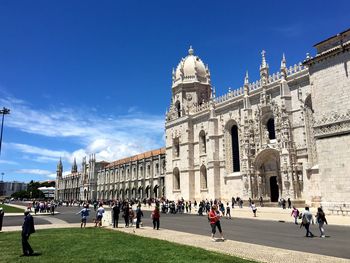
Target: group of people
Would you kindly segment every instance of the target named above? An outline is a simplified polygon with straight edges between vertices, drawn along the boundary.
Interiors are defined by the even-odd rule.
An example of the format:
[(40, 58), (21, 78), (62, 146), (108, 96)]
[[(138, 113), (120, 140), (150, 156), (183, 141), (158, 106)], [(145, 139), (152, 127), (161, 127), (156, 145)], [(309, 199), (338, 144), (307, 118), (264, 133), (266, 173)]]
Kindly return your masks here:
[[(76, 213), (81, 215), (81, 228), (86, 227), (86, 223), (88, 218), (90, 214), (89, 204), (88, 203), (84, 203), (86, 204), (83, 204), (83, 207), (78, 213)], [(102, 202), (101, 204), (100, 202), (97, 209), (95, 209), (96, 213), (96, 218), (94, 219), (95, 227), (99, 226), (100, 228), (102, 225), (102, 221), (103, 215), (105, 212)]]
[[(306, 231), (306, 237), (314, 237), (314, 235), (310, 230), (310, 225), (314, 223), (314, 219), (312, 214), (310, 211), (309, 207), (306, 206), (304, 211), (303, 212), (299, 212), (299, 211), (294, 205), (291, 214), (291, 216), (293, 216), (295, 221), (294, 221), (298, 226), (298, 219), (301, 219), (301, 222), (300, 227), (304, 227)], [(320, 235), (321, 239), (326, 237), (325, 235), (324, 224), (328, 224), (325, 214), (322, 208), (320, 207), (319, 207), (315, 216), (316, 217), (316, 221), (318, 225), (320, 231)]]
[(52, 215), (54, 215), (56, 205), (53, 201), (49, 202), (45, 201), (33, 201), (31, 205), (27, 208), (31, 211), (33, 207), (35, 215), (36, 214), (39, 213), (49, 213)]

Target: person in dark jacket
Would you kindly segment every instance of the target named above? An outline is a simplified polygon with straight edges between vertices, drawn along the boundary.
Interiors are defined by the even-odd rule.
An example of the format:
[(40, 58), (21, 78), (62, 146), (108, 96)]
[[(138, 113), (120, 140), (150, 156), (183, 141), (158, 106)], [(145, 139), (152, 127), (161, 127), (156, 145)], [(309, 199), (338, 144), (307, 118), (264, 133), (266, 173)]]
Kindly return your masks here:
[(4, 208), (0, 207), (0, 232), (2, 229), (3, 221), (4, 213), (3, 209)]
[(130, 217), (129, 209), (129, 205), (127, 202), (124, 204), (123, 211), (123, 215), (125, 223), (125, 227), (129, 227), (129, 215)]
[(140, 228), (141, 220), (142, 216), (143, 218), (143, 213), (141, 209), (141, 204), (139, 204), (136, 211), (136, 228)]
[(153, 224), (153, 228), (159, 230), (160, 220), (159, 220), (160, 218), (159, 207), (156, 206), (151, 216), (152, 216)]
[(118, 203), (117, 201), (113, 207), (113, 228), (118, 228), (118, 223), (120, 211), (120, 207), (119, 202)]
[(27, 210), (24, 214), (25, 215), (24, 220), (24, 222), (22, 228), (22, 244), (23, 256), (31, 256), (33, 253), (34, 252), (30, 245), (28, 241), (30, 235), (34, 233), (35, 233), (34, 222), (34, 220), (30, 213), (31, 212)]

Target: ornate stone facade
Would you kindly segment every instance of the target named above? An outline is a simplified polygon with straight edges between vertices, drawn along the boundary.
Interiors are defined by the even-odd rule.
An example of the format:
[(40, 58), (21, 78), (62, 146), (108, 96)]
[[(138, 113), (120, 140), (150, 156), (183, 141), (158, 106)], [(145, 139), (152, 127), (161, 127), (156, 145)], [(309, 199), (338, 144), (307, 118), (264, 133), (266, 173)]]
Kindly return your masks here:
[(75, 159), (70, 174), (63, 176), (63, 166), (61, 160), (59, 162), (57, 166), (56, 188), (55, 197), (56, 200), (66, 201), (97, 200), (97, 172), (105, 166), (108, 165), (108, 162), (96, 162), (95, 155), (90, 155), (88, 163), (86, 161), (86, 157), (83, 158), (81, 171), (79, 171)]
[[(308, 57), (303, 63), (288, 67), (284, 54), (282, 57), (280, 71), (271, 75), (267, 64), (265, 51), (262, 52), (262, 61), (259, 69), (260, 79), (250, 84), (247, 73), (244, 79), (244, 85), (220, 97), (215, 97), (215, 91), (211, 85), (209, 69), (191, 48), (187, 56), (181, 60), (173, 74), (172, 83), (172, 99), (169, 110), (166, 115), (166, 196), (170, 199), (183, 198), (187, 200), (200, 199), (219, 199), (230, 200), (232, 196), (239, 196), (244, 199), (258, 199), (262, 197), (268, 201), (274, 202), (281, 198), (296, 200), (316, 204), (349, 203), (350, 197), (349, 163), (350, 127), (350, 86), (348, 72), (350, 39), (349, 30), (316, 45), (318, 52), (315, 58)], [(329, 143), (337, 145), (335, 157), (326, 157), (324, 151)], [(332, 191), (328, 191), (326, 181), (334, 183), (337, 179), (335, 172), (343, 175)], [(327, 143), (325, 138), (333, 137)], [(334, 173), (327, 172), (330, 168)]]
[(99, 200), (128, 199), (136, 198), (140, 199), (149, 198), (158, 198), (164, 196), (165, 188), (164, 180), (165, 172), (165, 148), (151, 151), (123, 159), (112, 162), (99, 171), (97, 175), (97, 197)]
[(318, 54), (313, 58), (308, 55), (305, 61), (296, 65), (287, 67), (286, 56), (282, 55), (280, 72), (270, 74), (265, 52), (263, 50), (261, 64), (259, 68), (260, 79), (254, 82), (249, 82), (248, 72), (241, 87), (217, 98), (211, 83), (211, 77), (209, 69), (191, 48), (172, 73), (172, 98), (169, 110), (166, 114), (166, 148), (152, 151), (110, 163), (103, 162), (97, 163), (94, 156), (90, 157), (88, 165), (84, 159), (82, 172), (78, 173), (75, 164), (70, 175), (62, 177), (62, 162), (58, 165), (56, 198), (63, 200), (72, 200), (130, 198), (145, 198), (166, 196), (170, 200), (182, 198), (186, 200), (213, 199), (230, 200), (234, 196), (239, 196), (246, 200), (263, 198), (267, 201), (274, 202), (281, 198), (329, 207), (336, 205), (349, 205), (350, 195), (350, 79), (349, 75), (350, 61), (350, 29), (315, 45)]

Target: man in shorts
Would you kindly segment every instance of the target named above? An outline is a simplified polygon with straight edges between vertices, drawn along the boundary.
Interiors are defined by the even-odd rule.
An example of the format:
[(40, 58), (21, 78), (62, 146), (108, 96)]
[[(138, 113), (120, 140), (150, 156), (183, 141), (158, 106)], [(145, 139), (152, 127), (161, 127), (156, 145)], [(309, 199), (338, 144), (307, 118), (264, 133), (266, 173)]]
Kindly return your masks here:
[(216, 233), (216, 229), (217, 227), (221, 236), (221, 240), (224, 241), (224, 239), (221, 227), (220, 220), (220, 213), (217, 208), (217, 205), (214, 204), (211, 209), (208, 215), (208, 220), (209, 220), (212, 231), (212, 235), (211, 236), (213, 242), (218, 241), (214, 237)]
[(76, 214), (81, 214), (81, 229), (84, 226), (85, 229), (86, 225), (87, 218), (89, 215), (90, 210), (89, 210), (87, 205), (84, 205), (84, 208), (79, 212)]
[(97, 210), (95, 225), (96, 228), (98, 224), (100, 228), (102, 225), (102, 218), (105, 211), (103, 207), (103, 204), (101, 203), (100, 202), (99, 207)]

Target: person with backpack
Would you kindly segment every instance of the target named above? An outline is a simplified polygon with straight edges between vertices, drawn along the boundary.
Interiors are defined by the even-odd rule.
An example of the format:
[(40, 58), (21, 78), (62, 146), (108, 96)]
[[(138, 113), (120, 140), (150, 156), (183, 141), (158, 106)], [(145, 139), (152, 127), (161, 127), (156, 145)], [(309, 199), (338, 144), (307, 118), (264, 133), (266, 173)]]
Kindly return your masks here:
[(320, 234), (321, 234), (320, 236), (321, 238), (325, 238), (324, 224), (325, 222), (328, 226), (327, 218), (326, 220), (325, 214), (322, 208), (320, 207), (319, 206), (316, 216), (317, 222), (319, 226)]
[(298, 219), (300, 213), (298, 209), (297, 209), (294, 205), (291, 213), (291, 216), (293, 216), (295, 220), (295, 224), (298, 225), (297, 219)]

